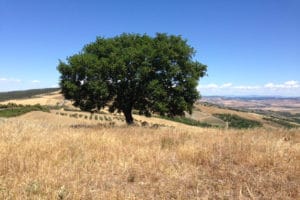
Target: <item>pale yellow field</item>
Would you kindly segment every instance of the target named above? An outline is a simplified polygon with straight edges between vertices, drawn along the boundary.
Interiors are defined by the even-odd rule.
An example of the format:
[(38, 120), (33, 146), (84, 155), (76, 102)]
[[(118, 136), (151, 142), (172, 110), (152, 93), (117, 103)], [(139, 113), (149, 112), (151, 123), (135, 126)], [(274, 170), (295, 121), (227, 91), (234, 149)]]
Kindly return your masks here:
[(44, 105), (49, 105), (53, 106), (58, 105), (72, 106), (70, 101), (65, 100), (61, 93), (58, 91), (59, 92), (54, 92), (42, 95), (38, 95), (31, 98), (23, 99), (14, 99), (0, 102), (0, 104), (14, 103), (18, 104), (29, 105), (39, 104)]
[(262, 119), (263, 116), (255, 113), (243, 112), (236, 111), (234, 110), (219, 108), (215, 106), (206, 106), (199, 104), (195, 106), (202, 111), (202, 112), (212, 114), (218, 114), (216, 113), (225, 114), (223, 113), (230, 114), (235, 114), (240, 116), (241, 117), (252, 120), (256, 120), (262, 122), (263, 122)]
[[(266, 129), (244, 130), (231, 130), (192, 128), (185, 126), (161, 127), (163, 128), (128, 127), (124, 124), (118, 124), (113, 127), (101, 125), (98, 121), (76, 119), (51, 113), (32, 112), (23, 116), (0, 121), (0, 199), (300, 199), (300, 130), (271, 130)], [(165, 123), (162, 119), (148, 119), (149, 123)]]

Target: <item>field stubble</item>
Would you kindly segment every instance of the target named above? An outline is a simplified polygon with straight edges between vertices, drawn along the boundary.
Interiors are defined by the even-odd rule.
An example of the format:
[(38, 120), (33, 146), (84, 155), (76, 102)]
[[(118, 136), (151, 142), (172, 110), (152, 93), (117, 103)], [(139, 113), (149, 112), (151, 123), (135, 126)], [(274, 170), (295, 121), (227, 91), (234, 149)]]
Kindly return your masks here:
[[(33, 112), (20, 117), (9, 119), (0, 124), (0, 199), (205, 199), (209, 198), (216, 199), (295, 199), (300, 198), (300, 182), (299, 175), (300, 157), (299, 130), (275, 130), (269, 131), (265, 129), (243, 130), (230, 130), (195, 128), (165, 127), (156, 129), (141, 127), (106, 127), (92, 126), (72, 128), (79, 120), (60, 117), (53, 114), (37, 112)], [(79, 123), (89, 123), (83, 121)]]

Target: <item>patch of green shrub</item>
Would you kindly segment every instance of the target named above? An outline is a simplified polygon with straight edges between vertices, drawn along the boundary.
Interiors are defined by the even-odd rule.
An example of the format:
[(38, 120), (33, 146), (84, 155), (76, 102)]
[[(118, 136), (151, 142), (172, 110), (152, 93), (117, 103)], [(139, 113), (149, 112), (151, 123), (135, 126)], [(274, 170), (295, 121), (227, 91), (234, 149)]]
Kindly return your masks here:
[(78, 118), (78, 114), (76, 113), (72, 114), (69, 115), (69, 116), (74, 118)]
[(107, 121), (112, 121), (111, 117), (108, 116), (104, 116), (104, 120)]
[(298, 126), (294, 124), (292, 124), (287, 121), (281, 119), (269, 117), (263, 117), (264, 120), (273, 122), (274, 123), (278, 124), (284, 127), (285, 128), (289, 129), (293, 128), (297, 128), (297, 127), (299, 128), (300, 126)]
[(258, 121), (246, 119), (234, 114), (212, 114), (216, 117), (226, 122), (228, 122), (228, 126), (229, 128), (246, 129), (260, 127), (262, 127), (262, 123), (258, 122)]
[(3, 105), (0, 111), (0, 117), (14, 117), (33, 111), (38, 111), (49, 112), (49, 108), (45, 106), (41, 106), (40, 104), (32, 105), (23, 105), (11, 104), (7, 104), (5, 109)]
[(212, 127), (212, 125), (204, 122), (202, 122), (188, 118), (179, 116), (172, 117), (164, 116), (160, 116), (158, 117), (164, 119), (177, 122), (182, 123), (188, 125), (202, 127)]

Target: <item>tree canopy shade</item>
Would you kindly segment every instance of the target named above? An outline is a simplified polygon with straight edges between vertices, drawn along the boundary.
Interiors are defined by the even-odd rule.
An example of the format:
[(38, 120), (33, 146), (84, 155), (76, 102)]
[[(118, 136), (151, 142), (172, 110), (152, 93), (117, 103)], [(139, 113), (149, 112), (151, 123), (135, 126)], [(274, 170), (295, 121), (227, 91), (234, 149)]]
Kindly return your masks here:
[(154, 38), (147, 35), (131, 34), (124, 34), (111, 38), (98, 37), (95, 42), (86, 45), (80, 53), (67, 58), (67, 62), (60, 61), (58, 69), (61, 74), (60, 79), (60, 84), (63, 94), (66, 99), (74, 100), (74, 105), (85, 111), (98, 110), (107, 106), (111, 112), (117, 111), (124, 113), (127, 124), (133, 124), (132, 109), (138, 110), (140, 114), (149, 116), (153, 113), (170, 116), (183, 115), (185, 111), (192, 112), (193, 103), (200, 97), (199, 93), (196, 88), (200, 77), (203, 77), (206, 73), (206, 66), (196, 61), (192, 60), (195, 51), (181, 36), (169, 35), (158, 32)]

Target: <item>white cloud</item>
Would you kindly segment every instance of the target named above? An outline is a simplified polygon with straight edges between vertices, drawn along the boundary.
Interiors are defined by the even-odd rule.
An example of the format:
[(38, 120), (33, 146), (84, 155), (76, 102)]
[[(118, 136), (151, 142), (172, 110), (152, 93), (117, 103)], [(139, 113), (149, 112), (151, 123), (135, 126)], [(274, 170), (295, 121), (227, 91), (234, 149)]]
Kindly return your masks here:
[(280, 84), (268, 83), (264, 85), (265, 88), (274, 89), (285, 89), (296, 88), (300, 88), (300, 85), (298, 81), (290, 80), (291, 81), (287, 81), (282, 84)]
[(0, 82), (5, 83), (20, 83), (21, 81), (21, 80), (13, 78), (5, 78), (1, 77), (0, 80)]
[(58, 88), (60, 86), (56, 84), (53, 85), (51, 85), (51, 88)]
[(287, 81), (283, 84), (288, 85), (299, 85), (299, 82), (298, 81), (290, 80), (292, 81)]
[(217, 84), (209, 84), (203, 85), (201, 83), (198, 87), (199, 91), (204, 95), (271, 95), (292, 96), (300, 96), (300, 85), (299, 81), (291, 80), (281, 83), (274, 83), (270, 82), (263, 85), (235, 85), (231, 83)]
[(220, 88), (227, 88), (232, 86), (232, 83), (226, 83), (222, 85), (221, 84)]
[(273, 88), (275, 85), (272, 83), (268, 83), (263, 86), (266, 88)]
[(200, 88), (211, 89), (216, 89), (220, 87), (216, 84), (210, 84), (206, 85), (199, 85), (198, 89), (199, 88), (202, 89)]
[(232, 87), (235, 89), (248, 90), (253, 90), (262, 88), (259, 86), (246, 86), (242, 85), (240, 86), (236, 86)]
[(198, 89), (257, 89), (261, 87), (259, 86), (242, 86), (244, 85), (239, 86), (235, 86), (231, 83), (225, 83), (221, 85), (213, 84), (203, 85), (199, 85)]
[(35, 83), (40, 83), (42, 81), (37, 80), (33, 80), (30, 82)]

